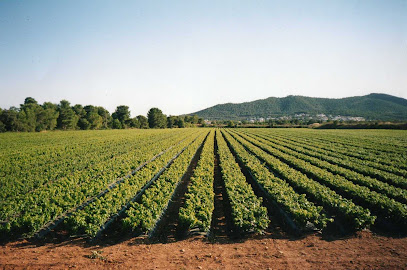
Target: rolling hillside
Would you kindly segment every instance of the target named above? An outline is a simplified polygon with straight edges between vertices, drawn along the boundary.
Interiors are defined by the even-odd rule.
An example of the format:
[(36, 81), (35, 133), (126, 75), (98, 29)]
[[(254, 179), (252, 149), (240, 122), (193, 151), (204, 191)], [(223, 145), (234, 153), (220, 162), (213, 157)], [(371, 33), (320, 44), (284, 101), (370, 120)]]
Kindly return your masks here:
[(407, 100), (405, 99), (385, 94), (368, 94), (370, 95), (343, 98), (339, 99), (321, 98), (317, 98), (301, 96), (289, 96), (282, 98), (278, 98), (272, 97), (265, 99), (236, 104), (231, 103), (221, 104), (193, 113), (206, 119), (215, 120), (221, 119), (226, 120), (242, 120), (250, 118), (267, 117), (275, 117), (305, 113), (312, 115), (318, 114), (335, 115), (364, 117), (368, 120), (407, 120)]

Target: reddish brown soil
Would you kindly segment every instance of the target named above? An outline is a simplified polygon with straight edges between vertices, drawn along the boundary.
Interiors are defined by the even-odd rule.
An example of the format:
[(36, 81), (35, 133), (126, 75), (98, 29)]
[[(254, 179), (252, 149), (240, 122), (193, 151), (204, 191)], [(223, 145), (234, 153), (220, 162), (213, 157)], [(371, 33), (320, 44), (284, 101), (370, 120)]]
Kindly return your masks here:
[(4, 269), (67, 269), (71, 268), (88, 269), (116, 269), (120, 268), (129, 269), (407, 269), (407, 238), (392, 238), (380, 236), (367, 232), (362, 232), (349, 238), (329, 241), (323, 239), (318, 235), (312, 235), (296, 240), (272, 238), (272, 235), (255, 237), (241, 241), (217, 243), (211, 243), (201, 236), (166, 244), (148, 244), (141, 238), (130, 239), (111, 245), (105, 243), (100, 245), (95, 244), (91, 245), (80, 239), (65, 241), (57, 243), (32, 243), (25, 240), (3, 244), (0, 248), (0, 266)]

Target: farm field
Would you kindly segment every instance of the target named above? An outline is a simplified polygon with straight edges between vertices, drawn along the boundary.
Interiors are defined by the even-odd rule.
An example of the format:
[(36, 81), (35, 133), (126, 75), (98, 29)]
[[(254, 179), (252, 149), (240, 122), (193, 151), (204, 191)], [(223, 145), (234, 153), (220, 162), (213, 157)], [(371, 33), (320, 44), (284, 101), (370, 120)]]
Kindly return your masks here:
[[(407, 222), (407, 132), (391, 130), (322, 130), (300, 129), (225, 129), (189, 128), (187, 129), (75, 131), (36, 133), (0, 133), (0, 232), (2, 244), (0, 251), (0, 265), (12, 268), (30, 265), (35, 268), (52, 267), (66, 268), (75, 264), (73, 253), (82, 254), (78, 264), (83, 267), (88, 259), (96, 267), (118, 267), (128, 265), (122, 251), (115, 254), (116, 247), (137, 255), (146, 249), (165, 253), (159, 258), (146, 255), (150, 259), (161, 261), (162, 268), (224, 268), (228, 266), (281, 269), (290, 268), (294, 269), (306, 262), (305, 268), (350, 267), (355, 263), (356, 268), (407, 268), (406, 234)], [(32, 256), (30, 252), (43, 253), (45, 249), (59, 250), (60, 257)], [(19, 254), (27, 259), (24, 264), (12, 255)], [(318, 259), (318, 250), (324, 253), (326, 260)], [(33, 258), (41, 257), (47, 262), (42, 265)], [(168, 255), (178, 259), (170, 263)], [(154, 268), (150, 261), (144, 268)], [(134, 263), (143, 263), (138, 259), (132, 258)], [(62, 256), (66, 252), (73, 256)]]

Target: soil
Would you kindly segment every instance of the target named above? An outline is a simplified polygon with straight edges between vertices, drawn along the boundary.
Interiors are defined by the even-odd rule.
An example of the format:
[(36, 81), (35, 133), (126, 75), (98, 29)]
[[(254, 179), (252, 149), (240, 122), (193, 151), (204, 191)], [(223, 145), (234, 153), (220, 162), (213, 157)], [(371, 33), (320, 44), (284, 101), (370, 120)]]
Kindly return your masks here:
[(0, 246), (0, 266), (4, 269), (68, 269), (72, 268), (83, 269), (211, 269), (407, 269), (407, 238), (395, 238), (378, 235), (367, 231), (363, 231), (349, 237), (338, 239), (325, 239), (319, 234), (309, 235), (300, 239), (277, 238), (271, 233), (264, 235), (255, 235), (243, 240), (233, 240), (221, 239), (214, 243), (209, 242), (204, 236), (194, 236), (185, 240), (168, 243), (151, 243), (142, 237), (123, 239), (119, 241), (115, 240), (113, 244), (103, 239), (98, 243), (89, 244), (83, 239), (70, 239), (41, 242), (31, 242), (27, 240), (6, 243)]

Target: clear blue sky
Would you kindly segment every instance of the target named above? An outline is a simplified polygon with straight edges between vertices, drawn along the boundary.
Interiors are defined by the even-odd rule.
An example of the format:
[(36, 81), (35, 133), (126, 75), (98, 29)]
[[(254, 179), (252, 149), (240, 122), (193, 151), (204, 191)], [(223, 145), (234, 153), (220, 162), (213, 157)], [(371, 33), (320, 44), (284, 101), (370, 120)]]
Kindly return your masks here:
[(57, 103), (64, 98), (72, 103), (102, 105), (112, 112), (117, 105), (129, 105), (133, 115), (144, 114), (153, 106), (161, 108), (164, 113), (176, 115), (193, 112), (219, 103), (248, 101), (273, 96), (302, 95), (318, 97), (345, 97), (380, 92), (407, 98), (407, 1), (344, 1), (106, 1), (14, 1), (2, 0), (0, 4), (0, 107), (18, 106), (29, 95), (41, 102), (50, 101)]

